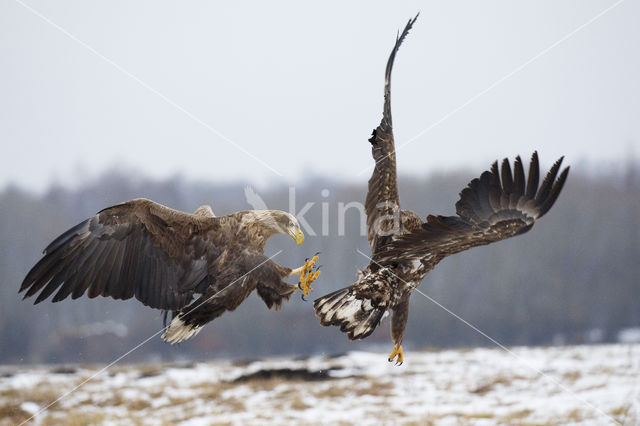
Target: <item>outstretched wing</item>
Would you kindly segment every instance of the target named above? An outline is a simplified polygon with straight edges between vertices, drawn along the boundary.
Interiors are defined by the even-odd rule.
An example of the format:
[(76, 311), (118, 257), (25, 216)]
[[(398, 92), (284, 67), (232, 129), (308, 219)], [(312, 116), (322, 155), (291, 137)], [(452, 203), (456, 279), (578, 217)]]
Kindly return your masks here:
[(153, 308), (175, 310), (189, 304), (195, 292), (200, 292), (209, 284), (208, 264), (219, 255), (219, 250), (210, 239), (213, 231), (220, 227), (218, 219), (188, 214), (171, 209), (146, 199), (135, 199), (106, 209), (63, 233), (44, 250), (44, 256), (31, 270), (23, 281), (20, 291), (26, 290), (25, 299), (40, 291), (35, 303), (41, 302), (57, 290), (52, 302), (57, 302), (70, 296), (74, 299), (80, 297), (88, 290), (88, 297), (93, 298), (99, 295), (116, 299), (128, 299), (134, 296), (144, 304)]
[(503, 160), (500, 172), (496, 161), (490, 171), (486, 171), (478, 178), (472, 180), (466, 188), (461, 191), (459, 200), (456, 204), (457, 216), (429, 216), (420, 229), (408, 234), (393, 237), (390, 243), (380, 252), (374, 255), (374, 260), (380, 264), (412, 262), (416, 268), (421, 266), (413, 260), (420, 260), (420, 264), (430, 269), (444, 257), (480, 245), (484, 245), (527, 232), (533, 225), (535, 221), (541, 217), (550, 209), (557, 198), (568, 176), (569, 167), (565, 168), (556, 180), (562, 161), (562, 157), (554, 164), (539, 187), (539, 165), (537, 153), (535, 151), (531, 159), (528, 179), (526, 183), (522, 163), (519, 156), (515, 160), (513, 174), (508, 160)]
[(372, 136), (369, 140), (372, 146), (372, 154), (375, 164), (373, 173), (368, 183), (368, 191), (365, 203), (365, 210), (367, 215), (368, 239), (373, 251), (375, 244), (376, 235), (379, 231), (388, 232), (393, 225), (393, 220), (384, 220), (384, 218), (392, 218), (399, 209), (399, 200), (397, 184), (396, 163), (392, 124), (390, 90), (392, 68), (397, 51), (417, 18), (417, 16), (409, 21), (402, 32), (397, 38), (387, 63), (385, 75), (384, 102), (383, 117), (379, 126), (373, 130)]

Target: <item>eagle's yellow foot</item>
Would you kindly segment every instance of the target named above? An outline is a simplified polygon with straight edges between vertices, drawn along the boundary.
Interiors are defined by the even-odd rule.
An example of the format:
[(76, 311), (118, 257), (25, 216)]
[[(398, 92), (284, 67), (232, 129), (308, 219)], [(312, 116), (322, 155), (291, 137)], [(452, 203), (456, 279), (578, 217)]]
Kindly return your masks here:
[(391, 362), (397, 357), (396, 364), (394, 365), (398, 366), (402, 365), (403, 361), (403, 350), (401, 345), (396, 344), (393, 349), (393, 350), (389, 356), (388, 361)]
[(319, 268), (314, 269), (314, 263), (318, 260), (318, 256), (314, 255), (312, 259), (306, 260), (304, 265), (300, 267), (293, 270), (291, 274), (297, 274), (301, 276), (298, 283), (298, 287), (302, 290), (303, 296), (308, 296), (309, 292), (313, 290), (310, 284), (316, 280), (320, 274)]

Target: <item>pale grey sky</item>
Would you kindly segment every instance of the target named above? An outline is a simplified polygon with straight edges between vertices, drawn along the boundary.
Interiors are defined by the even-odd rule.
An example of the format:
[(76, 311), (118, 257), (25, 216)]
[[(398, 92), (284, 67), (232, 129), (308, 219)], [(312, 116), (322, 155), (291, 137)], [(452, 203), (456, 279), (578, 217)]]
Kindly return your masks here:
[[(422, 14), (395, 61), (392, 97), (396, 143), (399, 147), (427, 129), (431, 129), (398, 151), (398, 163), (401, 173), (424, 173), (460, 167), (486, 168), (493, 159), (539, 151), (545, 165), (564, 153), (571, 164), (621, 161), (640, 144), (640, 3), (636, 1), (570, 1), (314, 2), (168, 2), (3, 0), (0, 6), (0, 188), (11, 183), (39, 192), (54, 182), (69, 183), (117, 166), (153, 177), (183, 176), (210, 181), (244, 179), (258, 184), (274, 180), (295, 184), (313, 173), (365, 182), (370, 172), (362, 170), (372, 163), (367, 138), (381, 118), (384, 67), (396, 33), (418, 10)], [(520, 67), (611, 6), (616, 6), (526, 66)], [(77, 42), (27, 8), (35, 10), (82, 42)]]

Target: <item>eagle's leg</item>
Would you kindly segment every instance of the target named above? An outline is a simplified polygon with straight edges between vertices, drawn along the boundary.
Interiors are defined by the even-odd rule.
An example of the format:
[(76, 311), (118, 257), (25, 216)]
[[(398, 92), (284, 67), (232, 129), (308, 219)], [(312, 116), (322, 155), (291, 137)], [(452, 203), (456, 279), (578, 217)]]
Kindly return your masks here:
[(391, 337), (395, 344), (393, 350), (388, 359), (391, 363), (397, 355), (396, 365), (398, 366), (403, 363), (403, 353), (402, 344), (408, 316), (409, 300), (410, 292), (409, 294), (404, 295), (400, 301), (393, 309), (393, 313), (391, 323)]
[(388, 359), (389, 362), (392, 362), (397, 355), (396, 365), (400, 366), (403, 362), (403, 352), (402, 345), (396, 344), (393, 349)]
[(290, 275), (300, 275), (298, 286), (302, 291), (303, 297), (306, 296), (313, 290), (310, 284), (318, 278), (320, 272), (316, 267), (315, 271), (313, 267), (318, 258), (316, 254), (312, 259), (306, 260), (304, 265), (291, 271)]

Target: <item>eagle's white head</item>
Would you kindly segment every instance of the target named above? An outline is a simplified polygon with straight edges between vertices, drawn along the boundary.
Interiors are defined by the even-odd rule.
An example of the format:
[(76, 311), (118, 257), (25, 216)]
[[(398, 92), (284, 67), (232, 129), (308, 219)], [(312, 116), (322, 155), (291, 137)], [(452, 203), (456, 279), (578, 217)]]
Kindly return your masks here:
[(252, 212), (256, 221), (258, 221), (266, 232), (265, 233), (267, 238), (273, 235), (280, 234), (287, 234), (299, 245), (303, 243), (304, 239), (304, 235), (296, 218), (292, 214), (278, 210), (254, 210)]

